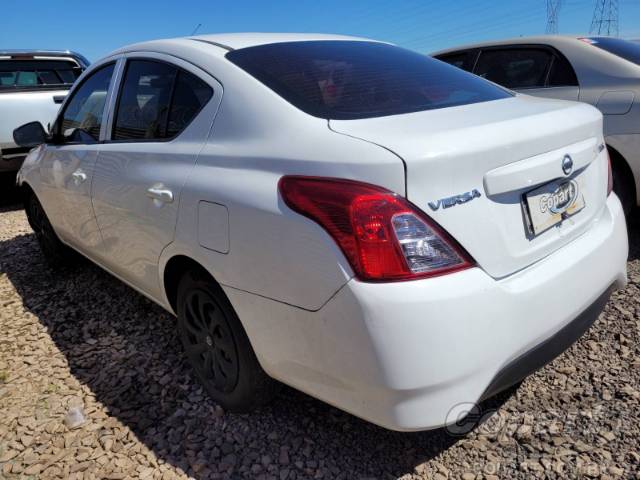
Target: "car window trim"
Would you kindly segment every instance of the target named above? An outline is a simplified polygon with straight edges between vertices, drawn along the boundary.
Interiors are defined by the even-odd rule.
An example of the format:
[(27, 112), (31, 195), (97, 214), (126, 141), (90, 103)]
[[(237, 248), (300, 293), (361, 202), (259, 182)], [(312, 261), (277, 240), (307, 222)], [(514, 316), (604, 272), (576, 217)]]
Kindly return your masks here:
[(62, 120), (70, 102), (75, 96), (80, 88), (96, 73), (103, 69), (113, 65), (114, 69), (108, 86), (105, 103), (103, 110), (103, 119), (98, 139), (91, 143), (85, 142), (64, 142), (56, 146), (61, 147), (73, 145), (93, 145), (102, 143), (102, 133), (105, 123), (105, 121), (108, 117), (110, 94), (114, 87), (114, 80), (117, 74), (118, 60), (117, 57), (94, 66), (90, 70), (86, 70), (74, 85), (73, 85), (60, 109), (59, 113), (51, 128), (51, 132), (55, 137), (56, 130), (62, 127)]
[(544, 88), (549, 88), (550, 86), (550, 78), (554, 67), (558, 61), (558, 59), (556, 55), (552, 54), (551, 60), (549, 63), (545, 77), (545, 84)]
[[(112, 107), (111, 123), (105, 139), (100, 142), (106, 144), (139, 143), (168, 143), (180, 137), (208, 104), (215, 96), (216, 89), (201, 76), (182, 67), (168, 60), (142, 54), (135, 54), (123, 58), (122, 74), (119, 79), (118, 87)], [(168, 127), (169, 115), (171, 111), (174, 91), (180, 71), (187, 73), (196, 77), (204, 83), (211, 89), (212, 93), (208, 100), (204, 103), (191, 119), (178, 134), (168, 138), (138, 139), (113, 139), (114, 133), (116, 127), (117, 115), (123, 90), (127, 72), (130, 62), (138, 60), (146, 61), (166, 64), (176, 69), (170, 97), (166, 127)]]
[(568, 84), (566, 85), (549, 85), (549, 82), (551, 74), (551, 67), (550, 67), (548, 76), (547, 81), (547, 88), (558, 88), (575, 87), (579, 88), (580, 84), (577, 73), (576, 73), (575, 69), (567, 57), (560, 51), (556, 48), (552, 46), (547, 46), (554, 54), (552, 67), (556, 62), (564, 63), (569, 66), (574, 77), (576, 81), (575, 85)]
[(473, 74), (478, 64), (479, 58), (480, 58), (481, 50), (480, 48), (475, 48), (477, 49), (472, 49), (473, 55), (474, 55), (472, 68), (469, 71)]

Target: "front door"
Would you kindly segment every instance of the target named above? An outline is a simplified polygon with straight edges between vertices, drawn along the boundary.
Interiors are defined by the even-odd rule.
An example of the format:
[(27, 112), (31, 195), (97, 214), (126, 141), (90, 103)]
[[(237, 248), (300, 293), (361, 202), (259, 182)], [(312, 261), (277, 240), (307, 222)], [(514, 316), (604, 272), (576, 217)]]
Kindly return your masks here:
[(59, 236), (65, 241), (90, 256), (100, 249), (101, 237), (93, 211), (90, 197), (92, 177), (100, 146), (99, 142), (105, 114), (105, 108), (115, 68), (115, 62), (110, 62), (89, 74), (73, 92), (64, 107), (53, 127), (55, 143), (45, 145), (40, 169), (41, 179), (39, 195), (46, 208), (48, 216)]
[(158, 263), (161, 252), (173, 240), (182, 188), (209, 133), (221, 96), (221, 86), (210, 76), (188, 63), (162, 55), (139, 57), (130, 53), (127, 59), (108, 139), (101, 147), (94, 176), (92, 194), (95, 213), (104, 241), (104, 257), (102, 261), (112, 272), (154, 297), (159, 298), (160, 286), (158, 271)]

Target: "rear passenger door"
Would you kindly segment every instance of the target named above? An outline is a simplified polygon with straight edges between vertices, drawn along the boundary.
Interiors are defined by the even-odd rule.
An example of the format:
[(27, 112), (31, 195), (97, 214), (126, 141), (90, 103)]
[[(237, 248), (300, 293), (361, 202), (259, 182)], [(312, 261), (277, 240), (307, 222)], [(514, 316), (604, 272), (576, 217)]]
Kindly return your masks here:
[(483, 48), (475, 64), (474, 73), (493, 82), (519, 92), (537, 96), (577, 101), (579, 97), (579, 88), (577, 78), (573, 69), (568, 60), (559, 52), (553, 48), (541, 45), (529, 46), (516, 46)]
[(147, 53), (143, 55), (127, 54), (118, 94), (112, 105), (107, 138), (101, 147), (93, 180), (92, 197), (95, 214), (104, 242), (104, 257), (101, 262), (114, 273), (149, 295), (159, 298), (158, 260), (162, 251), (173, 239), (182, 188), (210, 132), (222, 96), (222, 87), (213, 77), (189, 63), (167, 55)]

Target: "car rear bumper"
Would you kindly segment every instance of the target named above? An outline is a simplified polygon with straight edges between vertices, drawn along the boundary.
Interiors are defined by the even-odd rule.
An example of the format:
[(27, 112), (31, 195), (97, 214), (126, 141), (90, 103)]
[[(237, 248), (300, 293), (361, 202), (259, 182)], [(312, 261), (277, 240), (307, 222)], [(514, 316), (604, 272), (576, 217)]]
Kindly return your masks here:
[(626, 284), (627, 231), (619, 200), (612, 194), (602, 213), (587, 233), (534, 265), (501, 280), (495, 280), (478, 267), (433, 279), (383, 284), (364, 283), (352, 279), (318, 311), (312, 312), (229, 288), (224, 288), (240, 317), (263, 367), (273, 377), (338, 407), (386, 428), (408, 431), (435, 428), (457, 420), (461, 406), (478, 401), (518, 380), (554, 357), (579, 337), (598, 315), (613, 288), (620, 288)]

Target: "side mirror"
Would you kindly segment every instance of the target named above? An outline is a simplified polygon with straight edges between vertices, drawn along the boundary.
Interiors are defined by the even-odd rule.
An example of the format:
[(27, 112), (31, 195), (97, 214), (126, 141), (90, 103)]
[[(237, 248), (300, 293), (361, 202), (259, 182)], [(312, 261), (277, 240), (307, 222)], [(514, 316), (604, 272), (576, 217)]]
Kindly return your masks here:
[(15, 143), (19, 146), (27, 148), (32, 148), (47, 142), (47, 135), (41, 123), (37, 121), (34, 121), (21, 126), (13, 131), (13, 136)]

